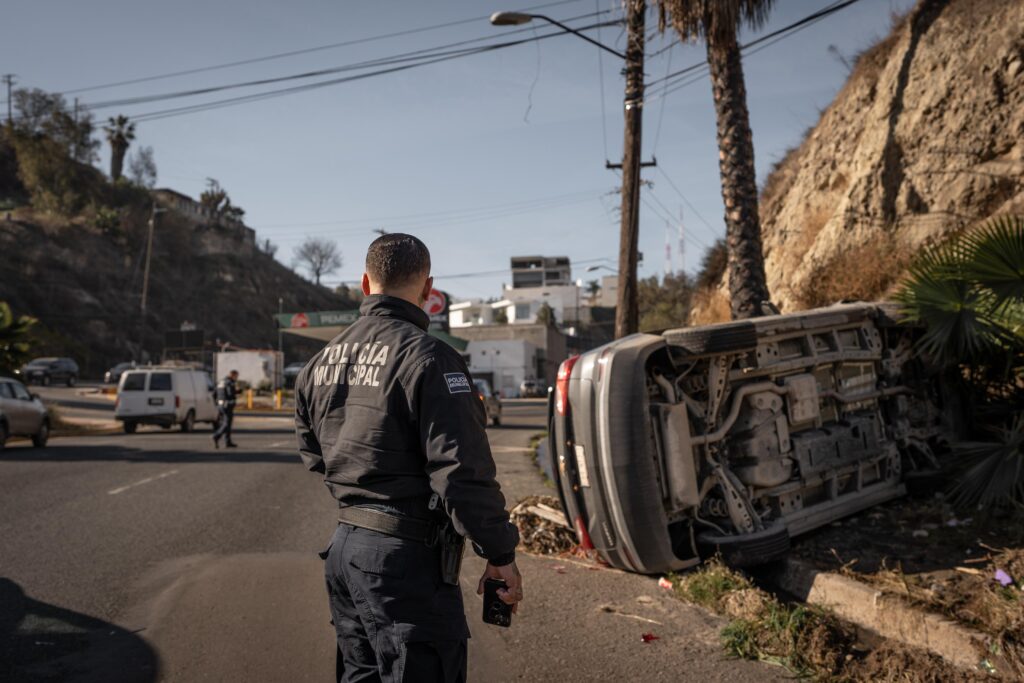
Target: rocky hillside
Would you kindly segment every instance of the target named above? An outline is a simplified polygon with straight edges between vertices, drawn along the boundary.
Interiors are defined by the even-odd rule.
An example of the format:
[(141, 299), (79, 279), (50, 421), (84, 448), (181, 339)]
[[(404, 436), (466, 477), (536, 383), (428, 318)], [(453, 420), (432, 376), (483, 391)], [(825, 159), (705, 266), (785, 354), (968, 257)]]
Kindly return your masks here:
[[(910, 13), (896, 23), (890, 35), (859, 57), (848, 81), (801, 144), (787, 154), (766, 180), (760, 206), (768, 283), (772, 298), (786, 311), (828, 304), (844, 298), (874, 299), (885, 296), (899, 280), (909, 260), (923, 246), (970, 228), (991, 215), (1024, 212), (1024, 3), (1019, 0), (920, 0)], [(704, 299), (694, 317), (698, 323), (728, 314), (724, 284)]]
[(244, 347), (276, 348), (277, 332), (273, 318), (281, 296), (285, 311), (346, 309), (356, 304), (310, 283), (225, 229), (198, 225), (172, 212), (159, 216), (154, 238), (146, 318), (139, 314), (148, 212), (143, 205), (128, 210), (117, 226), (102, 229), (83, 217), (71, 221), (51, 218), (24, 208), (13, 212), (9, 219), (0, 214), (0, 300), (8, 300), (16, 314), (29, 314), (39, 319), (37, 353), (73, 356), (88, 376), (98, 376), (113, 363), (136, 357), (141, 337), (146, 351), (158, 361), (165, 331), (178, 329), (187, 320), (207, 332), (207, 338)]

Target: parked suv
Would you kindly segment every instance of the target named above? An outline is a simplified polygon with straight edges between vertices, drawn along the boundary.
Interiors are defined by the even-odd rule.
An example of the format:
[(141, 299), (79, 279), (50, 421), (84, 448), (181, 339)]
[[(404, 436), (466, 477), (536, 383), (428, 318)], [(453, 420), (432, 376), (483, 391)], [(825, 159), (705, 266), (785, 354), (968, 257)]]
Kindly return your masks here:
[(135, 433), (139, 424), (153, 424), (168, 428), (178, 424), (183, 432), (190, 432), (198, 421), (216, 424), (219, 414), (213, 399), (214, 386), (208, 374), (204, 371), (178, 367), (154, 367), (127, 371), (121, 375), (115, 406), (115, 418), (123, 422), (125, 433)]
[(493, 392), (487, 379), (473, 379), (477, 394), (485, 406), (486, 420), (497, 426), (501, 424), (501, 413), (502, 409), (499, 396), (496, 392)]
[(717, 552), (736, 566), (763, 563), (786, 555), (791, 537), (904, 494), (907, 478), (927, 475), (937, 469), (936, 454), (956, 432), (955, 398), (946, 396), (935, 375), (911, 352), (918, 329), (899, 323), (896, 308), (881, 304), (844, 304), (811, 311), (627, 337), (563, 362), (549, 403), (550, 447), (563, 508), (583, 547), (593, 546), (609, 564), (628, 570), (651, 574), (686, 568)]
[(46, 386), (54, 382), (63, 382), (70, 387), (75, 385), (79, 376), (79, 367), (73, 359), (69, 358), (46, 357), (32, 360), (20, 369), (20, 374), (24, 379), (26, 383), (38, 383)]
[(8, 437), (13, 436), (21, 436), (30, 437), (34, 446), (42, 447), (46, 445), (50, 432), (50, 426), (47, 409), (37, 397), (29, 392), (21, 382), (8, 378), (0, 377), (0, 450), (2, 450)]

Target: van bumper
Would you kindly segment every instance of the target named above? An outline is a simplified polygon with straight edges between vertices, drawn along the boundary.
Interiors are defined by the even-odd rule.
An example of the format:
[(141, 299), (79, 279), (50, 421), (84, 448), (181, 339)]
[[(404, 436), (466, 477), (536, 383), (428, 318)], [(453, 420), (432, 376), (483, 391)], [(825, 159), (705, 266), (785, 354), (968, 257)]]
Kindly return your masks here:
[(175, 413), (168, 414), (150, 414), (134, 416), (130, 415), (115, 415), (115, 419), (124, 422), (147, 425), (157, 425), (163, 427), (169, 427), (173, 426), (178, 422)]

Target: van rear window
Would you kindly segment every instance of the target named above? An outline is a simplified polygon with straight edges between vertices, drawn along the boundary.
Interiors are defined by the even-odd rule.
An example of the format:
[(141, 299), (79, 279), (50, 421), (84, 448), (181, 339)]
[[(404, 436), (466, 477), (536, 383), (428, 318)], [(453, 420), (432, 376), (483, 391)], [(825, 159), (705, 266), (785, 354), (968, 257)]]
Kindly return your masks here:
[(137, 372), (135, 373), (126, 373), (122, 387), (122, 391), (144, 391), (146, 374)]
[(150, 391), (172, 391), (172, 382), (170, 373), (152, 373), (150, 376), (150, 382), (149, 387)]

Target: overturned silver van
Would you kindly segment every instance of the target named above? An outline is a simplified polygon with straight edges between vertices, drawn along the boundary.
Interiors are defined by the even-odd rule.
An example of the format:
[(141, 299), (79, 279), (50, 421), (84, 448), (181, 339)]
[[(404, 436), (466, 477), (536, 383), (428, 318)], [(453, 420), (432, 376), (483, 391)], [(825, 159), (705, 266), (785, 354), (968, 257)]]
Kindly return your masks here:
[(906, 493), (906, 479), (935, 472), (937, 451), (944, 448), (954, 426), (952, 402), (936, 377), (911, 351), (918, 329), (902, 324), (893, 305), (856, 303), (757, 319), (628, 336), (563, 362), (549, 405), (550, 446), (562, 507), (582, 546), (594, 548), (612, 566), (644, 574), (684, 569), (715, 553), (738, 566), (768, 562), (786, 555), (792, 537)]

